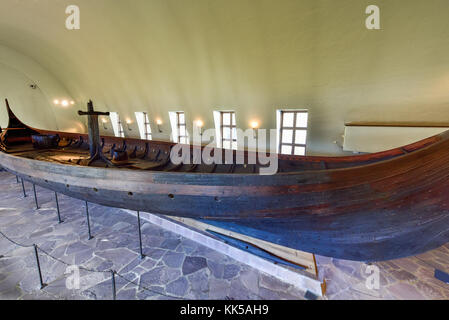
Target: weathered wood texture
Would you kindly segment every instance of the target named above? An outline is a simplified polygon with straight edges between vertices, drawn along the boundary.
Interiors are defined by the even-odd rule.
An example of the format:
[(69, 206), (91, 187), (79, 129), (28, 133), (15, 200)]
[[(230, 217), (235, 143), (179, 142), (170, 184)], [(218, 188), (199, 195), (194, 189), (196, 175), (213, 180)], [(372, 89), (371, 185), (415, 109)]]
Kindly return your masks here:
[[(85, 167), (64, 161), (49, 161), (45, 153), (37, 153), (25, 145), (20, 149), (12, 149), (0, 153), (0, 164), (7, 170), (36, 184), (73, 197), (109, 206), (196, 219), (211, 225), (254, 238), (299, 250), (348, 260), (374, 261), (391, 259), (417, 254), (437, 247), (449, 241), (449, 131), (412, 145), (377, 154), (338, 158), (310, 157), (290, 157), (278, 156), (280, 161), (290, 161), (292, 170), (269, 176), (252, 173), (212, 173), (189, 171), (140, 170), (125, 168)], [(149, 163), (156, 162), (160, 155), (170, 151), (171, 143), (103, 137), (105, 144), (120, 146), (131, 153), (136, 146)], [(71, 152), (81, 154), (83, 149), (88, 158), (88, 147), (83, 139), (78, 139)], [(77, 135), (58, 133), (63, 140)], [(43, 134), (56, 132), (38, 131)]]

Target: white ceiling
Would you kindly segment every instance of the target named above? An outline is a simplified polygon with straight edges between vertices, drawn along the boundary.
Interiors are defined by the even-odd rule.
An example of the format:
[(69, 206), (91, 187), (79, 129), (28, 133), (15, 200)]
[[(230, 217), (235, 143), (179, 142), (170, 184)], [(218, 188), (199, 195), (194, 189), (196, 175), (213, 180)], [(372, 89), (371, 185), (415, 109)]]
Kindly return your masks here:
[[(152, 121), (157, 117), (164, 118), (164, 131), (169, 132), (168, 111), (185, 110), (189, 122), (201, 117), (208, 128), (213, 126), (212, 111), (219, 108), (236, 110), (238, 126), (245, 129), (253, 119), (258, 120), (263, 128), (274, 128), (276, 124), (275, 110), (281, 107), (310, 109), (309, 154), (335, 154), (341, 151), (333, 142), (340, 139), (346, 121), (366, 120), (371, 121), (442, 121), (449, 113), (449, 22), (447, 18), (449, 3), (445, 0), (414, 1), (316, 0), (103, 0), (1, 0), (0, 5), (0, 44), (17, 51), (34, 60), (56, 79), (67, 94), (77, 102), (76, 106), (57, 114), (60, 129), (80, 127), (66, 121), (80, 122), (76, 111), (92, 98), (100, 110), (118, 111), (123, 118), (134, 118), (134, 111), (147, 111)], [(381, 30), (366, 30), (365, 25), (365, 7), (377, 3), (381, 10)], [(70, 31), (65, 28), (65, 8), (73, 3), (81, 9), (81, 29)], [(50, 108), (61, 108), (50, 104), (57, 93), (46, 93)], [(23, 111), (25, 117), (33, 116)]]

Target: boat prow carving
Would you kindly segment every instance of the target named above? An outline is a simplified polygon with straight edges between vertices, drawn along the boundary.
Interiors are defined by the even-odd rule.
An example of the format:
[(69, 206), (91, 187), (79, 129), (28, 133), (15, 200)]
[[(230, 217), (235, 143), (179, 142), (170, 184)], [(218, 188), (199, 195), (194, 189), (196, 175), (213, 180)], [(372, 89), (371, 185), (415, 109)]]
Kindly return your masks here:
[(10, 107), (8, 99), (5, 99), (5, 101), (8, 117), (8, 127), (2, 130), (0, 137), (0, 147), (3, 151), (8, 152), (11, 146), (20, 145), (31, 143), (32, 139), (32, 135), (40, 133), (38, 131), (26, 125), (21, 121), (18, 118), (13, 112)]

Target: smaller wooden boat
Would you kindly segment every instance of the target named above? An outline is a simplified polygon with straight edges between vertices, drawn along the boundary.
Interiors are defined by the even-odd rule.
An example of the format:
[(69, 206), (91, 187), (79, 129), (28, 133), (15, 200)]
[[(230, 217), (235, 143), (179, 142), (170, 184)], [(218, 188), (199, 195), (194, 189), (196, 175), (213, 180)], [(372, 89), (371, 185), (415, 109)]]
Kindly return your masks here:
[[(90, 101), (87, 112), (79, 112), (89, 117), (89, 135), (42, 130), (26, 126), (13, 114), (7, 102), (9, 125), (0, 136), (0, 163), (6, 170), (38, 185), (76, 198), (103, 205), (197, 219), (212, 225), (284, 246), (321, 255), (351, 260), (374, 261), (398, 258), (416, 254), (435, 248), (449, 241), (449, 131), (407, 146), (379, 153), (346, 157), (311, 157), (276, 155), (278, 170), (274, 175), (259, 175), (264, 164), (248, 162), (253, 153), (245, 151), (232, 151), (234, 160), (238, 155), (245, 159), (244, 163), (204, 164), (193, 164), (192, 158), (177, 164), (169, 159), (175, 144), (167, 142), (100, 136), (98, 129), (98, 116), (102, 114), (94, 110)], [(194, 151), (205, 147), (189, 146), (193, 158)], [(213, 154), (229, 152), (221, 149), (212, 149)]]

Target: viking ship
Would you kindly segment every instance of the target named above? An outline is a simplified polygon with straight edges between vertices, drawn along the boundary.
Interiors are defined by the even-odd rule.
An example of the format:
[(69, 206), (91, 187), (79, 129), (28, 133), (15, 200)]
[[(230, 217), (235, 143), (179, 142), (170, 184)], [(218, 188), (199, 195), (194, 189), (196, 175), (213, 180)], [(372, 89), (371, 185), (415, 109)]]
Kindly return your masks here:
[[(9, 123), (1, 135), (0, 165), (9, 172), (35, 184), (72, 197), (103, 205), (172, 216), (194, 218), (208, 224), (298, 250), (336, 258), (361, 261), (380, 261), (415, 255), (440, 246), (449, 241), (449, 131), (406, 146), (379, 153), (334, 157), (276, 155), (279, 170), (273, 175), (260, 175), (262, 163), (249, 164), (250, 151), (232, 151), (235, 158), (239, 155), (244, 157), (245, 163), (203, 164), (192, 164), (191, 159), (175, 164), (169, 158), (175, 144), (169, 142), (100, 136), (98, 128), (98, 115), (109, 114), (94, 111), (92, 103), (88, 103), (88, 111), (78, 113), (89, 117), (89, 135), (36, 129), (23, 124), (12, 112), (6, 99)], [(188, 146), (193, 150), (205, 146)], [(226, 152), (215, 147), (214, 152)]]

